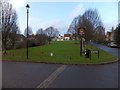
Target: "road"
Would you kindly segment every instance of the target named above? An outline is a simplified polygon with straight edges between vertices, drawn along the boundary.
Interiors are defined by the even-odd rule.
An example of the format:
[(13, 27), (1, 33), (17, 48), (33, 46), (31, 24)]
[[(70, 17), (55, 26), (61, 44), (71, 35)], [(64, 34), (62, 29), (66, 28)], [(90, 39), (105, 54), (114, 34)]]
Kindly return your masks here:
[(101, 45), (101, 44), (92, 43), (92, 44), (105, 51), (115, 56), (119, 57), (120, 51), (120, 49), (116, 48), (113, 48)]
[[(2, 80), (3, 82), (2, 84), (3, 88), (117, 88), (118, 86), (118, 63), (109, 64), (105, 65), (97, 65), (93, 66), (81, 65), (69, 65), (51, 64), (34, 63), (16, 62), (11, 62), (3, 61), (2, 64), (3, 76)], [(106, 47), (100, 45), (96, 45), (101, 48), (103, 47), (105, 51), (109, 49)], [(112, 51), (110, 51), (110, 53), (115, 54), (114, 52), (117, 52), (114, 50)]]

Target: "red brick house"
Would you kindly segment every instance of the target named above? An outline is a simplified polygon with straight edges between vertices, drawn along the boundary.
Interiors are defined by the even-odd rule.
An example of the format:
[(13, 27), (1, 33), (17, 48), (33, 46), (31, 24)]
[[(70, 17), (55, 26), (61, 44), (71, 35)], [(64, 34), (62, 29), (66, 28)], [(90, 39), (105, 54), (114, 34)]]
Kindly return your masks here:
[(64, 40), (70, 40), (71, 34), (64, 34)]

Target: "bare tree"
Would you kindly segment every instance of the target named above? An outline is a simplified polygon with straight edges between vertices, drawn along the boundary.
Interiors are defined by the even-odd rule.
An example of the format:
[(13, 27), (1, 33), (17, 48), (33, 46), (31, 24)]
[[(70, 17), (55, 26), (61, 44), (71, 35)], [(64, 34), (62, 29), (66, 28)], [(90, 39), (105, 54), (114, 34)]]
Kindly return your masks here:
[(0, 50), (2, 50), (2, 1), (0, 1)]
[(77, 22), (78, 24), (77, 20), (78, 22), (78, 17), (75, 17), (69, 27), (68, 33), (75, 34), (77, 31)]
[(59, 31), (55, 28), (51, 26), (45, 29), (45, 34), (49, 37), (48, 42), (49, 40), (49, 44), (52, 39), (53, 37), (54, 39), (54, 37), (59, 35)]
[(76, 38), (74, 39), (77, 40), (78, 32), (78, 24), (77, 26), (78, 22), (78, 17), (75, 17), (70, 25), (67, 33), (74, 34), (72, 35)]
[(91, 22), (94, 28), (97, 28), (98, 26), (102, 26), (102, 21), (101, 23), (100, 17), (98, 13), (97, 9), (94, 10), (90, 9), (86, 10), (88, 11), (84, 11), (86, 12), (82, 15), (85, 17)]
[(96, 31), (93, 39), (94, 40), (98, 42), (104, 42), (105, 40), (105, 28), (102, 26), (98, 26), (95, 31)]
[(43, 34), (37, 34), (36, 36), (35, 34), (35, 38), (34, 42), (36, 46), (46, 45), (45, 44), (47, 43), (48, 37), (47, 35)]
[(82, 15), (78, 15), (78, 17), (75, 17), (72, 22), (68, 30), (68, 32), (72, 33), (73, 34), (77, 34), (78, 36), (80, 26), (81, 27), (85, 27), (85, 31), (83, 32), (85, 32), (85, 36), (84, 36), (87, 41), (92, 39), (94, 36), (96, 31), (94, 30), (98, 30), (96, 28), (100, 26), (102, 26), (102, 25), (99, 14), (98, 13), (96, 9), (95, 10), (89, 9), (90, 10), (86, 10), (84, 14), (81, 16)]
[(36, 35), (44, 34), (44, 32), (42, 28), (40, 28), (36, 31)]
[[(33, 35), (32, 29), (29, 25), (28, 27), (28, 36), (31, 35)], [(27, 27), (24, 32), (24, 36), (27, 36)]]
[(6, 53), (6, 51), (10, 44), (12, 40), (11, 39), (11, 33), (16, 32), (17, 32), (18, 29), (14, 29), (15, 26), (19, 27), (17, 25), (17, 15), (15, 9), (14, 10), (12, 6), (9, 2), (5, 1), (7, 2), (2, 2), (3, 7), (2, 8), (2, 44), (4, 49), (4, 53)]
[(14, 48), (17, 40), (18, 40), (18, 34), (20, 34), (20, 30), (18, 26), (15, 24), (14, 24), (12, 28), (12, 30), (9, 36), (10, 40), (9, 46), (10, 48)]
[(54, 37), (57, 36), (59, 36), (59, 32), (57, 28), (54, 28)]
[(84, 35), (84, 39), (85, 37), (86, 41), (91, 40), (93, 36), (93, 27), (92, 23), (85, 17), (83, 16), (79, 19), (82, 21), (79, 21), (79, 27), (81, 27), (81, 26), (85, 28)]
[(81, 26), (85, 27), (85, 37), (87, 41), (93, 39), (93, 38), (95, 34), (96, 30), (99, 30), (95, 28), (98, 28), (99, 26), (103, 26), (102, 25), (99, 14), (98, 13), (96, 9), (95, 10), (89, 9), (87, 10), (86, 10), (84, 14), (83, 13), (82, 17), (79, 18), (79, 26)]
[(59, 35), (59, 31), (55, 28), (51, 26), (45, 29), (45, 34), (50, 37), (54, 37), (58, 35)]

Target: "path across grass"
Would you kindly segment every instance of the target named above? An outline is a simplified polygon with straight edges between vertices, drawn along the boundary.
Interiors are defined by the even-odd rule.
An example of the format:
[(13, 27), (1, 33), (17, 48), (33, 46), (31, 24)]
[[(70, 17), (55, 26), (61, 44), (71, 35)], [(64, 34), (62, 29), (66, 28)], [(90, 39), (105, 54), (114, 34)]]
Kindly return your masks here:
[[(88, 45), (87, 47), (92, 50), (100, 50), (100, 56), (99, 60), (96, 54), (92, 54), (91, 56), (91, 60), (86, 58), (85, 57), (84, 53), (83, 56), (80, 56), (80, 52), (78, 51), (80, 51), (79, 44), (75, 44), (74, 41), (60, 41), (58, 42), (53, 42), (50, 44), (43, 46), (41, 46), (29, 48), (29, 61), (32, 62), (51, 62), (58, 63), (73, 64), (90, 63), (97, 63), (97, 64), (99, 63), (111, 61), (116, 60), (117, 58), (111, 55), (104, 51), (99, 49), (94, 46)], [(3, 55), (3, 60), (21, 61), (26, 61), (26, 50), (25, 48), (23, 49), (9, 50), (7, 55)], [(50, 56), (51, 51), (53, 54), (53, 56)]]

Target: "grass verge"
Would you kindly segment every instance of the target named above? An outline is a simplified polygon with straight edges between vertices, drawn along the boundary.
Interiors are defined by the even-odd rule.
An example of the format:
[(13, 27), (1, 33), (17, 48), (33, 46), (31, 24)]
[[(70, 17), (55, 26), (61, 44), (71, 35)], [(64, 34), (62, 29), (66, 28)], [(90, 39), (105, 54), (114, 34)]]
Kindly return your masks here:
[[(80, 49), (79, 44), (75, 44), (74, 41), (60, 41), (62, 42), (58, 41), (60, 42), (53, 42), (50, 44), (44, 46), (34, 47), (28, 49), (29, 51), (29, 61), (32, 62), (51, 62), (56, 63), (73, 64), (80, 64), (84, 63), (85, 65), (85, 63), (90, 64), (99, 64), (105, 62), (114, 61), (112, 60), (118, 59), (114, 56), (113, 56), (110, 54), (100, 49), (96, 48), (96, 47), (91, 45), (87, 45), (87, 48), (91, 50), (99, 50), (100, 52), (100, 57), (98, 60), (97, 54), (91, 54), (91, 60), (86, 58), (84, 54), (81, 56), (80, 55)], [(3, 55), (2, 59), (4, 60), (21, 61), (26, 61), (26, 50), (25, 48), (23, 49), (9, 50), (6, 55)], [(53, 56), (50, 56), (51, 51), (53, 54)]]

